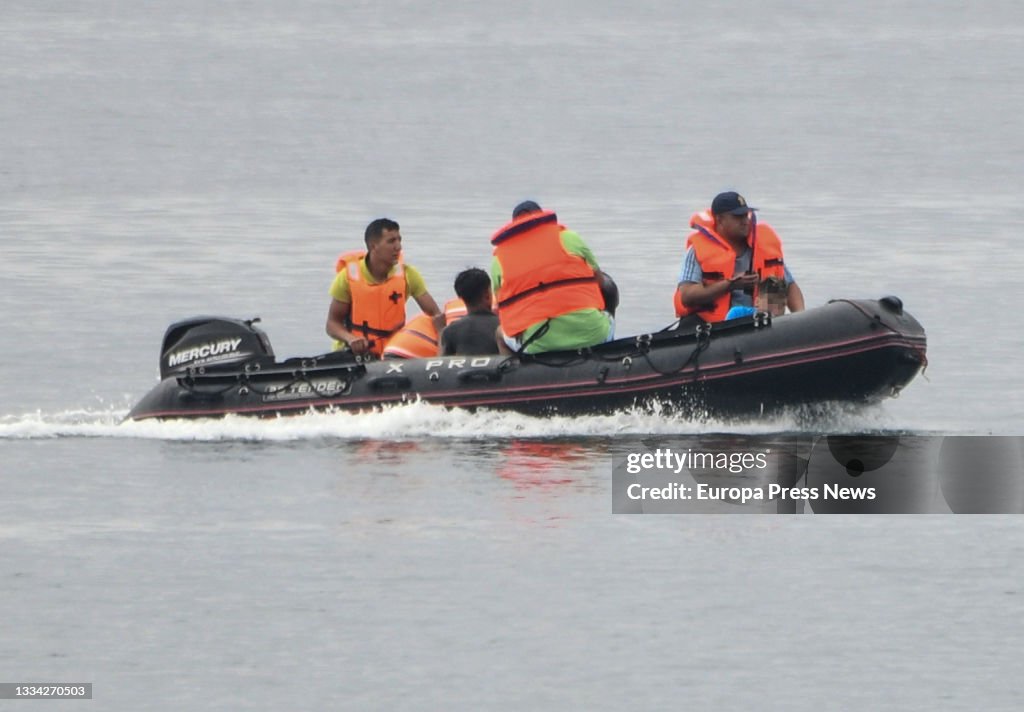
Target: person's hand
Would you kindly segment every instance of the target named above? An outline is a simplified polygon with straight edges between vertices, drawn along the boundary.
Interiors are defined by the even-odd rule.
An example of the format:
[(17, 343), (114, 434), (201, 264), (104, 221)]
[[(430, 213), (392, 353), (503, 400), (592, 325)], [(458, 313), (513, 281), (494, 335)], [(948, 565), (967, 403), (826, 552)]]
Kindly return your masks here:
[(365, 355), (369, 349), (369, 344), (366, 338), (360, 337), (348, 342), (349, 349), (356, 355)]
[(729, 280), (731, 290), (737, 290), (752, 291), (759, 281), (759, 278), (757, 274), (753, 272), (748, 272), (737, 276)]

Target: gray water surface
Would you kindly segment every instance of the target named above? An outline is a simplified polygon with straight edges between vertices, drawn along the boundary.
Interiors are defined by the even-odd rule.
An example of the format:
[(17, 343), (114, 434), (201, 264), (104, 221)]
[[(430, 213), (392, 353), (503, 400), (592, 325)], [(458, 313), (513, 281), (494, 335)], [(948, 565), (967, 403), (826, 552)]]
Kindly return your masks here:
[[(664, 2), (433, 3), (193, 2), (13, 2), (0, 9), (0, 415), (0, 623), (2, 681), (93, 681), (96, 709), (651, 709), (1016, 709), (1019, 693), (1021, 528), (1014, 517), (611, 516), (610, 464), (638, 435), (809, 430), (1020, 435), (1024, 401), (1014, 309), (1019, 302), (1023, 83), (1019, 76), (1024, 10), (1013, 2), (817, 4), (736, 0), (703, 7)], [(821, 421), (690, 422), (640, 415), (540, 421), (510, 415), (449, 413), (419, 406), (363, 416), (314, 416), (289, 422), (118, 425), (121, 416), (155, 382), (158, 343), (168, 322), (196, 314), (260, 315), (279, 355), (313, 354), (330, 347), (323, 329), (335, 256), (360, 244), (366, 222), (385, 213), (401, 222), (407, 255), (442, 301), (459, 269), (489, 263), (488, 237), (521, 198), (535, 198), (583, 236), (621, 287), (620, 335), (666, 326), (690, 214), (734, 187), (778, 230), (810, 306), (835, 298), (898, 295), (929, 332), (929, 369), (894, 402)]]

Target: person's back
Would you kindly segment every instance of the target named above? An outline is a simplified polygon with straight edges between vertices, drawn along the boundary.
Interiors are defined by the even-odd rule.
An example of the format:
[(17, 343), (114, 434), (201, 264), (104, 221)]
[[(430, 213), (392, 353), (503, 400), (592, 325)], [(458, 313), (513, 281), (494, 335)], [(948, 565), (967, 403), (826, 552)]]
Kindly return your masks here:
[(465, 316), (450, 324), (442, 331), (439, 350), (440, 355), (483, 355), (499, 353), (495, 335), (500, 319), (491, 309), (490, 277), (480, 268), (470, 268), (460, 273), (457, 277), (454, 285), (456, 293), (466, 305), (467, 312)]
[(449, 326), (442, 332), (441, 355), (447, 356), (454, 355), (482, 355), (495, 354), (499, 352), (495, 337), (495, 333), (500, 323), (497, 315), (489, 310), (485, 312), (471, 312), (465, 317)]
[(528, 353), (585, 348), (610, 340), (613, 335), (613, 321), (607, 312), (599, 283), (600, 269), (592, 252), (578, 235), (559, 224), (553, 212), (545, 211), (532, 201), (524, 201), (513, 210), (513, 221), (497, 231), (492, 238), (494, 253), (491, 270), (492, 287), (497, 298), (502, 338), (509, 349)]

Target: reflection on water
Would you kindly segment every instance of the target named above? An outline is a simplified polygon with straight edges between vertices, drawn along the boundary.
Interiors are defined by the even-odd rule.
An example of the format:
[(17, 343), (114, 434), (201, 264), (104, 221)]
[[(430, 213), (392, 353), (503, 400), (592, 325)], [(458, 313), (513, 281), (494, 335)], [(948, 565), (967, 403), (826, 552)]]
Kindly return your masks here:
[[(1020, 527), (1014, 518), (765, 518), (613, 516), (610, 476), (631, 452), (684, 446), (679, 434), (762, 433), (764, 444), (714, 436), (687, 446), (719, 453), (768, 450), (782, 482), (798, 487), (897, 482), (911, 507), (929, 491), (958, 511), (1012, 511), (1020, 496), (1012, 451), (950, 441), (940, 448), (946, 466), (920, 482), (914, 464), (881, 479), (914, 452), (908, 440), (879, 468), (868, 451), (834, 459), (827, 433), (1018, 433), (1024, 405), (1018, 329), (992, 327), (992, 302), (1009, 313), (1024, 260), (1019, 248), (1021, 3), (778, 3), (734, 0), (708, 8), (680, 2), (376, 3), (367, 2), (149, 3), (5, 2), (1, 16), (0, 313), (0, 523), (0, 609), (7, 611), (0, 659), (29, 679), (94, 679), (105, 709), (322, 709), (338, 698), (349, 708), (650, 709), (681, 700), (695, 708), (762, 709), (768, 692), (796, 712), (850, 709), (1019, 709)], [(196, 314), (261, 317), (282, 357), (327, 349), (323, 325), (334, 257), (361, 243), (367, 221), (386, 214), (402, 223), (407, 255), (442, 302), (458, 270), (491, 261), (489, 237), (519, 199), (536, 198), (582, 235), (621, 288), (618, 333), (642, 333), (668, 324), (689, 214), (729, 187), (745, 193), (783, 237), (789, 262), (811, 306), (833, 297), (897, 294), (928, 331), (930, 368), (896, 400), (865, 413), (734, 423), (687, 422), (652, 414), (547, 420), (412, 407), (362, 416), (121, 424), (120, 417), (153, 383), (160, 338), (167, 323)], [(715, 476), (704, 464), (679, 470), (687, 484), (753, 488), (772, 480), (753, 466)], [(773, 511), (783, 500), (742, 503), (730, 494), (698, 511)], [(790, 432), (811, 433), (791, 451), (775, 450)], [(911, 651), (893, 664), (877, 664), (881, 629), (883, 653)], [(852, 675), (820, 674), (823, 661)]]
[(581, 473), (590, 471), (594, 460), (602, 460), (606, 454), (606, 449), (600, 441), (590, 441), (586, 444), (569, 441), (512, 440), (502, 446), (498, 455), (497, 476), (514, 484), (517, 489), (548, 489), (575, 483), (579, 481)]

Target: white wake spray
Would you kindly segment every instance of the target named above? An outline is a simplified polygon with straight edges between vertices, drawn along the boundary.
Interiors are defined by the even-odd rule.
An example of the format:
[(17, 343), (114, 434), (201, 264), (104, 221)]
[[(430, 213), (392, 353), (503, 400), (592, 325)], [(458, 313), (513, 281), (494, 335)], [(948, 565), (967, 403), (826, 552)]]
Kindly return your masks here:
[(85, 409), (0, 416), (0, 439), (95, 438), (124, 438), (184, 441), (292, 441), (330, 439), (354, 440), (363, 439), (414, 440), (430, 438), (463, 439), (593, 437), (718, 433), (762, 434), (788, 432), (876, 432), (894, 429), (883, 409), (856, 410), (840, 407), (808, 413), (795, 411), (771, 418), (744, 421), (688, 418), (658, 409), (638, 409), (609, 415), (536, 417), (507, 412), (452, 410), (419, 402), (362, 413), (324, 412), (265, 419), (229, 415), (219, 419), (123, 421), (128, 408)]

